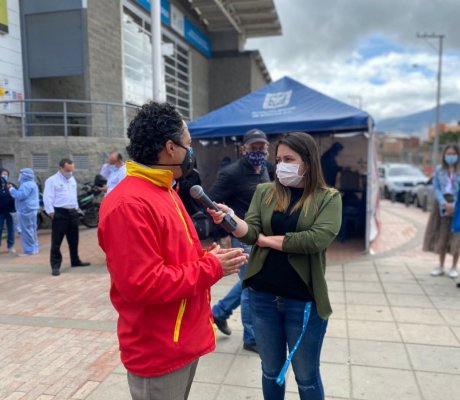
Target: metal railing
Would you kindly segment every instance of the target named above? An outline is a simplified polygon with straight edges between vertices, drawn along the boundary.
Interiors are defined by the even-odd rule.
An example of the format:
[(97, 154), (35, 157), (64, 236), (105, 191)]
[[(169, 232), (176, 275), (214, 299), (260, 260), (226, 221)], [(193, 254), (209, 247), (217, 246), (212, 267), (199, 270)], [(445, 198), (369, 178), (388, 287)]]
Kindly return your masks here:
[(22, 137), (45, 136), (86, 136), (125, 137), (127, 125), (139, 108), (138, 106), (109, 102), (62, 99), (26, 99), (22, 100), (0, 100), (0, 137), (4, 131), (9, 136), (21, 135)]

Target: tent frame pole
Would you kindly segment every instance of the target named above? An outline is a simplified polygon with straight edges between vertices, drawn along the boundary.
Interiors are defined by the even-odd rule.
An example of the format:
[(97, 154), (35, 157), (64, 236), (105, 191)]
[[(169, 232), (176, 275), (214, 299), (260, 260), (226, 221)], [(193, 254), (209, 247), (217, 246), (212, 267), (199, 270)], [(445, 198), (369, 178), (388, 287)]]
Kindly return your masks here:
[(365, 253), (369, 255), (370, 249), (371, 221), (374, 211), (372, 205), (372, 195), (375, 183), (372, 175), (373, 169), (374, 159), (374, 155), (375, 137), (373, 129), (372, 122), (371, 118), (369, 116), (368, 121), (368, 133), (369, 137), (368, 142), (368, 150), (367, 173), (366, 203), (366, 216), (365, 239)]

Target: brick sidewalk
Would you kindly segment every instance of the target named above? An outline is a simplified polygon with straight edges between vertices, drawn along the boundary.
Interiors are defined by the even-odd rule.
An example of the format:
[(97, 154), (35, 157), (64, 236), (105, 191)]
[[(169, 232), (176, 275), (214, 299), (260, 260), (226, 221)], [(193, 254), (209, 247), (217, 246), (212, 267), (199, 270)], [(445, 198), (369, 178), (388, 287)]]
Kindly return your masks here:
[[(376, 257), (362, 256), (362, 243), (353, 241), (334, 245), (328, 255), (329, 265), (327, 275), (334, 312), (329, 324), (322, 356), (322, 370), (328, 399), (396, 399), (457, 400), (460, 380), (460, 292), (448, 277), (430, 278), (429, 271), (436, 263), (436, 257), (419, 251), (427, 214), (400, 204), (382, 203), (383, 231), (373, 246)], [(97, 246), (96, 231), (84, 228), (80, 233), (80, 258), (92, 263), (92, 267), (70, 269), (66, 246), (61, 277), (51, 277), (49, 263), (49, 230), (40, 233), (41, 252), (38, 256), (17, 258), (0, 253), (0, 399), (45, 400), (56, 399), (120, 400), (128, 398), (125, 372), (119, 361), (118, 346), (115, 330), (117, 317), (108, 298), (109, 280), (104, 263), (104, 256)], [(242, 332), (237, 311), (229, 321), (235, 333), (229, 337), (218, 336), (217, 351), (201, 359), (190, 400), (261, 399), (260, 380), (260, 363), (257, 356), (242, 349)], [(235, 281), (235, 277), (227, 277), (213, 288), (213, 301), (223, 296)], [(292, 374), (287, 379), (287, 399), (298, 398)]]

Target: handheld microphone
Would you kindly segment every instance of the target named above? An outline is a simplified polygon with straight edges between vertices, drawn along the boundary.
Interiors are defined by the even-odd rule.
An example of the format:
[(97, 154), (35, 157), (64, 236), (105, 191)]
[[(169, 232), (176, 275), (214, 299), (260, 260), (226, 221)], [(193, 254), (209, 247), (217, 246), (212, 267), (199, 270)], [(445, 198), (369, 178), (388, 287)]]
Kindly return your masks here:
[[(200, 185), (195, 185), (191, 187), (190, 192), (191, 197), (200, 202), (204, 207), (212, 209), (216, 211), (221, 211), (216, 205), (205, 193), (203, 189)], [(229, 215), (226, 215), (221, 223), (221, 225), (226, 231), (230, 233), (235, 230), (237, 226), (237, 222)]]

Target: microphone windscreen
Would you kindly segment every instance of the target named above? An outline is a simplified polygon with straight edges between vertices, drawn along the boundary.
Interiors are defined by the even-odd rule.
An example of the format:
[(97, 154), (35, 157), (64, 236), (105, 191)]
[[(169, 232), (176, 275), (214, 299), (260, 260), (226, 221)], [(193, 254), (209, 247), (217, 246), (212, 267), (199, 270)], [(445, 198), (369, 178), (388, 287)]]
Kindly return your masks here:
[(190, 188), (190, 194), (192, 198), (197, 199), (201, 198), (202, 197), (204, 193), (203, 188), (199, 185), (195, 185)]

